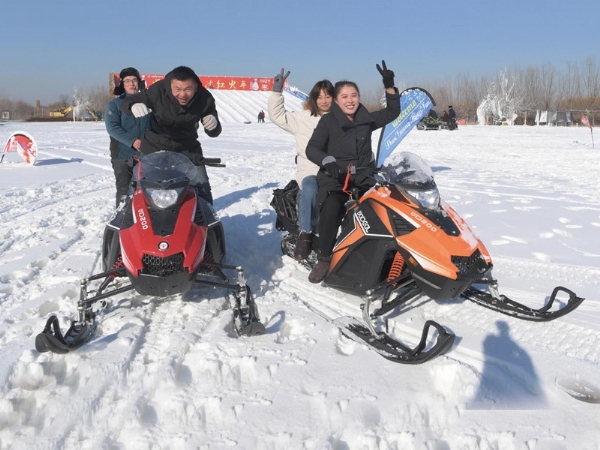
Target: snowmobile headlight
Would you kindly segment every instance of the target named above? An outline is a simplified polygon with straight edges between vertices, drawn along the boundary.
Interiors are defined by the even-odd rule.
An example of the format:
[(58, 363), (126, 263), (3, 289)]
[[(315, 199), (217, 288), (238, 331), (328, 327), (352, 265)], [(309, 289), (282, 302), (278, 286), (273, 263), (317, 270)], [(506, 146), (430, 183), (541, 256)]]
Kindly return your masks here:
[(164, 209), (176, 204), (184, 188), (168, 189), (160, 189), (147, 187), (146, 192), (150, 199), (153, 204), (160, 209)]
[(417, 202), (421, 206), (428, 209), (436, 209), (438, 206), (440, 201), (439, 192), (437, 188), (426, 190), (407, 190), (407, 193), (413, 197)]

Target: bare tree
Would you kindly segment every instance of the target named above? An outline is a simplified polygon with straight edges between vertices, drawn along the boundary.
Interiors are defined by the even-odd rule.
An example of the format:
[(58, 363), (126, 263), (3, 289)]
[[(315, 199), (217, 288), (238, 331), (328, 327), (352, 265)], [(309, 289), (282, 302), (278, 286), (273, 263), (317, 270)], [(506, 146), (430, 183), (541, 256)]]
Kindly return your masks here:
[(22, 101), (17, 101), (13, 103), (12, 109), (14, 112), (14, 118), (11, 113), (11, 118), (18, 119), (26, 119), (34, 116), (35, 109), (33, 105)]
[(61, 101), (62, 108), (65, 108), (71, 105), (71, 103), (70, 96), (66, 94), (61, 94), (59, 97), (60, 103)]
[(588, 98), (590, 102), (590, 107), (594, 108), (599, 107), (600, 91), (600, 69), (594, 58), (587, 58), (583, 64), (581, 73), (582, 83), (582, 92), (583, 96)]
[(581, 80), (580, 71), (578, 65), (572, 62), (568, 62), (565, 71), (559, 79), (559, 85), (557, 99), (557, 107), (560, 109), (580, 109), (582, 105), (578, 105), (578, 100), (581, 96)]
[(11, 111), (10, 110), (11, 103), (9, 99), (4, 93), (0, 91), (0, 113), (7, 111)]
[(541, 105), (543, 109), (547, 110), (552, 109), (552, 106), (555, 105), (556, 89), (556, 70), (551, 64), (544, 64), (540, 70), (540, 81), (539, 79), (540, 87)]
[(483, 96), (483, 92), (481, 88), (481, 83), (470, 78), (469, 73), (462, 73), (457, 76), (454, 91), (454, 100), (451, 101), (458, 116), (466, 119), (468, 123), (476, 121), (477, 109), (480, 101)]
[(107, 105), (109, 101), (115, 97), (107, 91), (104, 86), (98, 86), (89, 90), (87, 96), (89, 100), (89, 105), (92, 110), (97, 114), (103, 115)]

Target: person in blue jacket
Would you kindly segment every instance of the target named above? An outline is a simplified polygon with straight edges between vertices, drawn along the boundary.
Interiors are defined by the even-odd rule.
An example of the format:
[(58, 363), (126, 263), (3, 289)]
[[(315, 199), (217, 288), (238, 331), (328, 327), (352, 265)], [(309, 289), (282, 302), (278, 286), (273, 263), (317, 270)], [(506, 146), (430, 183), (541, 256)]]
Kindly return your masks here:
[(111, 162), (115, 176), (116, 194), (116, 207), (126, 198), (130, 186), (134, 165), (140, 154), (141, 139), (149, 125), (150, 115), (138, 118), (121, 112), (120, 105), (127, 96), (135, 94), (144, 89), (144, 84), (138, 71), (131, 66), (120, 71), (120, 81), (113, 90), (113, 94), (118, 96), (107, 104), (105, 112), (105, 123), (110, 139)]

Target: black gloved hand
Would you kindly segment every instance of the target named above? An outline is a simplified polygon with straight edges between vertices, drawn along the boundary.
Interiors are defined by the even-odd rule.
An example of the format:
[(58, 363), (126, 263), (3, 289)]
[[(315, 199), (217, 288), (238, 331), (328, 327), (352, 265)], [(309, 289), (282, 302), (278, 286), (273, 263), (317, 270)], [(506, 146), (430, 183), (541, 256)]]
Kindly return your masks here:
[(384, 88), (393, 88), (395, 83), (394, 80), (395, 75), (393, 71), (388, 69), (384, 60), (382, 60), (382, 67), (379, 66), (379, 64), (375, 64), (377, 69), (381, 75), (383, 80)]
[(272, 91), (281, 93), (283, 89), (284, 83), (287, 78), (290, 74), (290, 71), (287, 71), (284, 76), (284, 69), (282, 68), (279, 74), (277, 74), (274, 78), (273, 86)]
[(323, 159), (322, 164), (322, 168), (333, 178), (337, 180), (340, 174), (340, 171), (335, 158), (332, 156), (328, 156)]
[(187, 156), (194, 165), (197, 166), (203, 165), (205, 159), (203, 155), (201, 154), (189, 152), (183, 152), (181, 153)]
[(323, 166), (324, 170), (334, 179), (338, 179), (340, 173), (339, 168), (335, 162), (330, 162), (332, 163), (328, 163)]

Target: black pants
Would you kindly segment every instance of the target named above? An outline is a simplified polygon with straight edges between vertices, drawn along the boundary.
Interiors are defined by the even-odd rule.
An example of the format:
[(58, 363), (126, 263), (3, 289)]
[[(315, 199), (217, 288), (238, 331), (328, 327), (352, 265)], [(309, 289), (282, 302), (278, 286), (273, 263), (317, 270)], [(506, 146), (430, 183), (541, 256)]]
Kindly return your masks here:
[(133, 170), (133, 163), (127, 160), (115, 159), (111, 159), (111, 162), (113, 169), (115, 177), (116, 194), (117, 204), (119, 203), (119, 199), (123, 196), (127, 195), (132, 178)]
[(212, 193), (206, 168), (203, 164), (197, 167), (197, 176), (195, 181), (194, 188), (200, 197), (204, 199), (212, 205), (213, 201)]
[(348, 200), (348, 195), (341, 192), (339, 193), (330, 193), (325, 199), (322, 207), (320, 211), (318, 226), (319, 231), (318, 250), (319, 256), (323, 257), (327, 257), (331, 256), (332, 250), (335, 244), (337, 236), (337, 232), (343, 216), (345, 212), (345, 204)]

